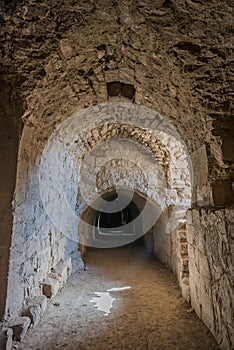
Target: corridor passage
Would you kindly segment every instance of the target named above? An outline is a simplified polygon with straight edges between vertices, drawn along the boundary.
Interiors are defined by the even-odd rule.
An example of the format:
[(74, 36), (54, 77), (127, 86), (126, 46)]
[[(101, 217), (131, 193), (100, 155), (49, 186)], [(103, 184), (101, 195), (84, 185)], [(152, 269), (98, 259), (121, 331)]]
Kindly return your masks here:
[[(73, 275), (67, 285), (49, 304), (45, 315), (38, 326), (30, 330), (18, 349), (23, 350), (51, 350), (55, 349), (78, 350), (103, 350), (114, 349), (123, 350), (127, 349), (140, 350), (212, 350), (219, 349), (214, 338), (181, 296), (176, 279), (172, 273), (160, 263), (152, 257), (142, 245), (137, 243), (114, 249), (93, 249), (86, 255), (86, 270)], [(98, 310), (98, 300), (99, 306), (103, 310)]]

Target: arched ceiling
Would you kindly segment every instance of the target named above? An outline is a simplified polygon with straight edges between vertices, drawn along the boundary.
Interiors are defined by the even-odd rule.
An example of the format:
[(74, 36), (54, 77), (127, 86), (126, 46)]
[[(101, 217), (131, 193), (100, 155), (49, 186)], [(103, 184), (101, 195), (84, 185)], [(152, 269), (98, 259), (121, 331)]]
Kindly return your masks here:
[(183, 1), (179, 0), (135, 1), (130, 3), (126, 1), (78, 1), (34, 2), (22, 0), (5, 4), (1, 1), (2, 25), (1, 35), (2, 65), (1, 72), (6, 80), (13, 79), (24, 100), (26, 112), (24, 118), (37, 125), (54, 123), (71, 114), (73, 110), (106, 101), (108, 97), (106, 83), (110, 81), (121, 81), (133, 84), (136, 90), (135, 101), (156, 110), (175, 125), (182, 134), (186, 134), (185, 140), (189, 148), (194, 150), (205, 142), (210, 142), (213, 119), (221, 120), (225, 116), (226, 121), (231, 118), (233, 102), (229, 85), (232, 80), (232, 74), (229, 66), (231, 57), (232, 1)]

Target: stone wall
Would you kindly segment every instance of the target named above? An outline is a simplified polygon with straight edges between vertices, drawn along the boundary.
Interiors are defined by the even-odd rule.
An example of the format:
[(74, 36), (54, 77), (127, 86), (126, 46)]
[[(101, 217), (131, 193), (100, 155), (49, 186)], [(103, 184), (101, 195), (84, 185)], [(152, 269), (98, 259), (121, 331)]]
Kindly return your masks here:
[(187, 233), (185, 215), (184, 211), (174, 212), (177, 217), (177, 224), (172, 231), (168, 232), (167, 227), (171, 214), (171, 210), (170, 206), (165, 208), (161, 215), (156, 223), (153, 228), (154, 244), (154, 252), (155, 256), (165, 264), (171, 268), (177, 277), (181, 290), (183, 297), (190, 303), (189, 272), (190, 273), (188, 265), (189, 256), (188, 255), (188, 250)]
[(25, 308), (30, 300), (38, 296), (42, 295), (42, 287), (44, 282), (51, 277), (51, 274), (61, 262), (65, 262), (68, 254), (72, 250), (69, 240), (53, 224), (50, 220), (48, 215), (44, 209), (40, 194), (38, 168), (38, 150), (36, 134), (31, 129), (25, 128), (22, 135), (21, 145), (18, 156), (19, 161), (16, 182), (16, 190), (13, 204), (14, 216), (9, 269), (8, 282), (8, 288), (6, 306), (6, 317), (13, 317)]
[(187, 218), (187, 236), (188, 242), (190, 287), (191, 303), (196, 312), (216, 337), (222, 349), (232, 349), (234, 345), (234, 311), (233, 313), (234, 305), (233, 270), (234, 260), (233, 262), (234, 250), (234, 214), (232, 209), (224, 209), (220, 210), (214, 209), (194, 209), (188, 211)]

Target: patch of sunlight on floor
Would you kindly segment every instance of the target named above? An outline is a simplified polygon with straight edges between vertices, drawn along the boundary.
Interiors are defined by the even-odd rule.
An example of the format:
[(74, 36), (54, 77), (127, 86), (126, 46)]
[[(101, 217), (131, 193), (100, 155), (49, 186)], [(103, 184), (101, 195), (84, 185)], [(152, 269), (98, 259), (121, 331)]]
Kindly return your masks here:
[(126, 290), (132, 288), (129, 286), (125, 286), (127, 287), (122, 287), (112, 288), (108, 290), (106, 291), (108, 292), (96, 292), (94, 293), (98, 296), (97, 297), (93, 297), (90, 301), (90, 302), (95, 303), (95, 308), (96, 306), (98, 311), (103, 311), (105, 316), (106, 316), (109, 314), (112, 307), (113, 303), (116, 299), (111, 296), (110, 293), (111, 292), (121, 291)]
[(120, 287), (114, 288), (107, 290), (107, 292), (111, 292), (118, 291), (126, 290), (132, 288), (129, 286), (125, 286), (127, 287)]

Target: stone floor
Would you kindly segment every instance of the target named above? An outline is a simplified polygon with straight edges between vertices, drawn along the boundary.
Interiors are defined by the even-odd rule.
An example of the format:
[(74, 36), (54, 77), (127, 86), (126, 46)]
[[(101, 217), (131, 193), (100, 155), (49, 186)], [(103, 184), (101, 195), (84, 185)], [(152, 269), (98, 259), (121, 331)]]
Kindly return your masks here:
[[(22, 343), (15, 347), (21, 350), (51, 350), (55, 349), (78, 350), (106, 350), (110, 349), (159, 350), (183, 349), (196, 350), (214, 350), (219, 348), (211, 334), (180, 295), (179, 289), (174, 275), (166, 268), (148, 254), (144, 247), (137, 244), (114, 249), (95, 249), (89, 252), (86, 258), (86, 270), (72, 276), (68, 284), (49, 304), (45, 315), (38, 326), (34, 329), (30, 329)], [(108, 315), (104, 311), (100, 311), (91, 300), (97, 296), (94, 292), (107, 292), (110, 288), (131, 287), (127, 289), (109, 292), (108, 296), (113, 302), (113, 306)], [(114, 302), (111, 298), (115, 298)]]

